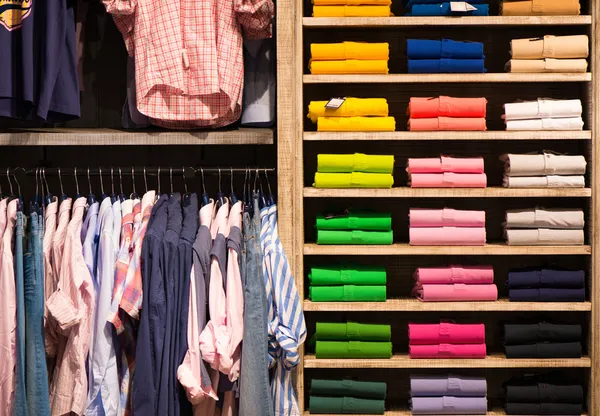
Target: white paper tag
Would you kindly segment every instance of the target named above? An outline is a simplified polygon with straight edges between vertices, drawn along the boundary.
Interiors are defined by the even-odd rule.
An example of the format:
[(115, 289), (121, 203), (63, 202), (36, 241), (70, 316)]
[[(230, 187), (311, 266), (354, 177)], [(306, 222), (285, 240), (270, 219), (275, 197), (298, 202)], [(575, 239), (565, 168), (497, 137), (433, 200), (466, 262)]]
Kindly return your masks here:
[(336, 98), (331, 98), (327, 103), (325, 106), (325, 108), (330, 109), (337, 109), (345, 102), (346, 98), (344, 97), (340, 97)]
[(477, 10), (477, 8), (471, 5), (467, 2), (450, 2), (450, 7), (452, 12), (468, 12)]

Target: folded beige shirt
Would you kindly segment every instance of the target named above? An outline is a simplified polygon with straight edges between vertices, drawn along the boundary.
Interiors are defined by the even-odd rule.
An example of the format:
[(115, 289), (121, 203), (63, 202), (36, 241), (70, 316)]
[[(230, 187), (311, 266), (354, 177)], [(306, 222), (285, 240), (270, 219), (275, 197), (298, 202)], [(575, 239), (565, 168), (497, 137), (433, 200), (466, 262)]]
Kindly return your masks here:
[(539, 119), (517, 120), (506, 121), (506, 131), (539, 131), (543, 130), (552, 131), (579, 131), (583, 130), (584, 123), (581, 117), (573, 117), (569, 118), (549, 118)]
[(501, 3), (500, 7), (501, 15), (506, 16), (539, 16), (562, 15), (580, 15), (580, 5), (579, 0), (536, 0), (514, 1), (506, 1), (506, 0)]
[(522, 246), (527, 245), (537, 246), (550, 245), (584, 245), (584, 230), (562, 229), (510, 229), (505, 231), (508, 246), (509, 245), (518, 245)]
[(566, 59), (587, 58), (589, 54), (589, 39), (587, 35), (576, 35), (562, 36), (546, 35), (542, 38), (515, 39), (511, 41), (511, 55), (513, 59), (534, 59), (551, 58)]
[(545, 152), (542, 154), (504, 154), (499, 159), (505, 162), (505, 174), (512, 177), (519, 176), (524, 177), (553, 175), (584, 175), (586, 171), (586, 160), (584, 156), (578, 155), (559, 155)]
[(584, 176), (568, 176), (548, 175), (550, 176), (516, 177), (504, 176), (503, 183), (504, 187), (513, 188), (585, 188), (585, 180)]
[(511, 59), (506, 65), (506, 71), (514, 73), (586, 73), (588, 64), (586, 59), (564, 59), (546, 58), (544, 59), (535, 59), (531, 60), (519, 59)]
[(539, 228), (562, 229), (582, 229), (585, 224), (583, 211), (580, 209), (550, 209), (535, 208), (531, 209), (507, 210), (505, 228)]

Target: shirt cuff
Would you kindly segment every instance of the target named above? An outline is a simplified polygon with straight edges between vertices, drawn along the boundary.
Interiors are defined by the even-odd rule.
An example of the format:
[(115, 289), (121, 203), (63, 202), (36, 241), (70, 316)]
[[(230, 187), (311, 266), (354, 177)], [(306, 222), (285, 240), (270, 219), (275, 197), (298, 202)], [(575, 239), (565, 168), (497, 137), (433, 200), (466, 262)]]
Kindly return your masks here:
[(50, 314), (57, 322), (60, 328), (64, 331), (69, 329), (80, 322), (81, 317), (70, 298), (60, 289), (51, 295), (47, 302), (48, 310)]

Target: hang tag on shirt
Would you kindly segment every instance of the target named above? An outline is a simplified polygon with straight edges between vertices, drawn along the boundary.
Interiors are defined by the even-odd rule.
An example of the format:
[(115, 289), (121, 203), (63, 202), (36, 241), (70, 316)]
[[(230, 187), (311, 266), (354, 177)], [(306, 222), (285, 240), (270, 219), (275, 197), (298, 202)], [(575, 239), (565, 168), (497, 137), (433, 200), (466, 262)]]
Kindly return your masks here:
[(337, 97), (335, 98), (331, 98), (327, 103), (324, 108), (331, 109), (338, 109), (345, 102), (346, 98), (344, 97)]
[(452, 12), (468, 12), (477, 10), (478, 9), (467, 2), (450, 2), (450, 8)]
[(324, 218), (328, 220), (328, 219), (341, 218), (349, 216), (350, 212), (348, 209), (344, 209), (343, 211), (339, 212), (328, 212), (324, 214)]

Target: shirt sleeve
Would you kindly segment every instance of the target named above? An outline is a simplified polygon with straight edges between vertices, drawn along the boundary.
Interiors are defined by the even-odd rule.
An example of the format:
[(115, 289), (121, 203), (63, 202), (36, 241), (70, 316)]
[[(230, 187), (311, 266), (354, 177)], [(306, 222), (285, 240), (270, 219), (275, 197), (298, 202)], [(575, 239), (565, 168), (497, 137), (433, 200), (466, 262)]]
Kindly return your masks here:
[(244, 38), (250, 40), (263, 39), (272, 37), (272, 22), (274, 14), (274, 4), (272, 0), (234, 0), (234, 7), (238, 21), (243, 28), (244, 34)]
[(137, 0), (102, 0), (107, 12), (113, 15), (113, 19), (124, 40), (129, 56), (134, 56), (134, 37), (135, 15), (137, 7)]
[(65, 331), (78, 324), (81, 318), (73, 302), (68, 295), (60, 287), (56, 292), (51, 295), (47, 302), (47, 305), (49, 313), (56, 321), (61, 329)]

